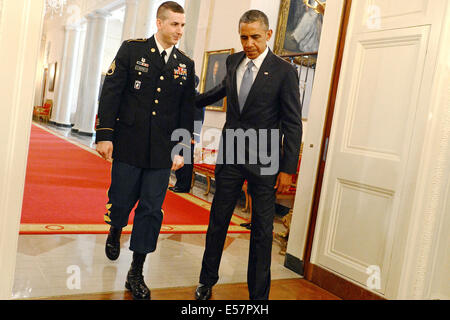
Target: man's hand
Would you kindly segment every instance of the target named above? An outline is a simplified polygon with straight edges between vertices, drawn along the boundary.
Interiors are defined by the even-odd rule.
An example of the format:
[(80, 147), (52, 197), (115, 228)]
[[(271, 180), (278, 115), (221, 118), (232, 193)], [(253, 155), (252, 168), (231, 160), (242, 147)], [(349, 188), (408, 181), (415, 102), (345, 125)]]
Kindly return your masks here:
[(289, 191), (290, 188), (292, 183), (292, 176), (293, 175), (282, 172), (280, 172), (277, 178), (277, 181), (275, 186), (274, 189), (277, 189), (277, 193), (284, 193), (288, 191)]
[(176, 171), (180, 169), (184, 166), (184, 158), (182, 156), (178, 155), (176, 155), (175, 157), (174, 155), (173, 164), (171, 170), (174, 171)]
[(108, 161), (112, 161), (113, 145), (114, 144), (110, 141), (102, 141), (97, 144), (96, 150), (104, 159)]

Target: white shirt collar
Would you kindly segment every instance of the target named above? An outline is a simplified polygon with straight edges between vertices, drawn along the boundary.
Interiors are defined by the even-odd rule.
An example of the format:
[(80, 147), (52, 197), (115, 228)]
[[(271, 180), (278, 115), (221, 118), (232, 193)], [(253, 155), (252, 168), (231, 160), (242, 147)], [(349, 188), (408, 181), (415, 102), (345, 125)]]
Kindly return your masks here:
[[(267, 46), (264, 52), (257, 57), (256, 59), (252, 60), (255, 66), (259, 70), (267, 55), (269, 51), (269, 47)], [(246, 56), (243, 62), (244, 66), (247, 66), (248, 62), (251, 61), (251, 59), (250, 59)]]
[(165, 48), (161, 45), (156, 36), (156, 33), (154, 37), (154, 38), (160, 54), (165, 50), (167, 53), (167, 54), (166, 58), (170, 57), (171, 54), (173, 50), (174, 46), (169, 47), (168, 49), (163, 49)]

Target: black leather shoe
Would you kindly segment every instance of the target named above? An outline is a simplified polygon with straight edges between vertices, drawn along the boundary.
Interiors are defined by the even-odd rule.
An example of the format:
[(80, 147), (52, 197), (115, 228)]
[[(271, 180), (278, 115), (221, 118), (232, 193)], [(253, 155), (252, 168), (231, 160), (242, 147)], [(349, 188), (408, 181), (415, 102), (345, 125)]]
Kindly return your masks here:
[(125, 284), (126, 289), (130, 290), (134, 300), (150, 300), (151, 293), (149, 289), (146, 285), (142, 273), (144, 262), (145, 262), (146, 254), (142, 254), (134, 252), (133, 255), (133, 261), (130, 269), (127, 275), (127, 280)]
[(169, 187), (169, 191), (170, 190), (176, 193), (189, 193), (190, 191), (190, 189), (182, 189), (178, 187), (174, 186), (176, 187)]
[(120, 240), (122, 229), (111, 226), (110, 228), (108, 237), (106, 242), (105, 249), (106, 256), (112, 261), (117, 260), (120, 254)]
[(211, 298), (212, 292), (212, 287), (200, 284), (199, 284), (195, 292), (195, 299), (198, 300), (208, 300)]

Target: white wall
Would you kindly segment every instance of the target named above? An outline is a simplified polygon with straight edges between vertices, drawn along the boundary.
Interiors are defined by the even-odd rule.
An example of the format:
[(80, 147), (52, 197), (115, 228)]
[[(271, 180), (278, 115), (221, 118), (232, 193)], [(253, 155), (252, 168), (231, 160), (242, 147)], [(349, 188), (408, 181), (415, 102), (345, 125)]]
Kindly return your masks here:
[[(54, 103), (56, 99), (56, 94), (59, 83), (59, 76), (62, 64), (62, 59), (64, 47), (65, 34), (65, 30), (63, 26), (58, 23), (51, 25), (51, 29), (45, 32), (45, 37), (46, 41), (44, 49), (44, 63), (43, 68), (47, 67), (53, 63), (57, 63), (55, 83), (54, 91), (49, 91), (49, 76), (47, 79), (47, 83), (44, 101), (50, 98)], [(42, 69), (37, 72), (41, 73)]]
[(0, 299), (10, 299), (13, 286), (20, 218), (21, 213), (32, 113), (30, 109), (34, 101), (35, 82), (41, 37), (42, 23), (43, 1), (27, 0), (0, 0), (0, 48), (8, 48), (0, 51), (0, 94), (2, 98), (0, 124), (0, 184)]
[(109, 19), (107, 26), (107, 33), (106, 37), (104, 53), (102, 67), (102, 72), (106, 74), (119, 49), (121, 44), (122, 31), (123, 25), (123, 21), (116, 19)]

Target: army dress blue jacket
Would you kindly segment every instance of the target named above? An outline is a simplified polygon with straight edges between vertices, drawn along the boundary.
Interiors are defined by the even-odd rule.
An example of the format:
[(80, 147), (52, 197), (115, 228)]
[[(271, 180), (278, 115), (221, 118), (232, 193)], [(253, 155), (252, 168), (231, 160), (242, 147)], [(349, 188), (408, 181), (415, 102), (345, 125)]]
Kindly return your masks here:
[(182, 128), (186, 130), (192, 135), (194, 126), (195, 90), (195, 71), (194, 62), (174, 46), (167, 64), (162, 60), (154, 36), (148, 39), (129, 40), (124, 42), (118, 52), (105, 78), (100, 98), (98, 116), (96, 126), (96, 142), (107, 141), (113, 141), (113, 159), (122, 162), (141, 168), (155, 168), (162, 169), (172, 167), (171, 152), (178, 141), (171, 141), (172, 132), (176, 129)]

